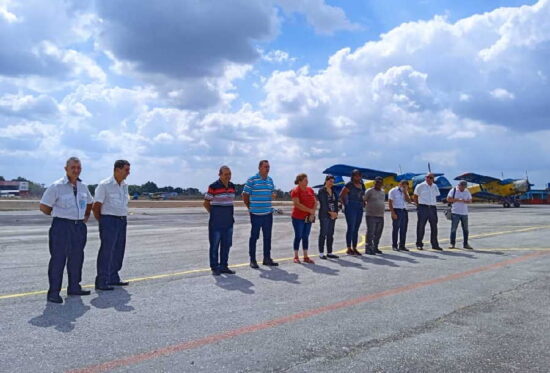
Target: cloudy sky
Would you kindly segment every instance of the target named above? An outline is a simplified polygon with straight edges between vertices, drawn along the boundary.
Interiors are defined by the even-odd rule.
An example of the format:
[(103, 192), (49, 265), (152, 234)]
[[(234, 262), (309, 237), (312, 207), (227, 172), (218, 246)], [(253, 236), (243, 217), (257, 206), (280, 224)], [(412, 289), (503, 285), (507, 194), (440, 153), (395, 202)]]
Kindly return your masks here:
[(242, 182), (256, 171), (259, 159), (269, 158), (276, 186), (289, 189), (297, 173), (307, 171), (313, 183), (321, 181), (321, 170), (337, 162), (391, 171), (426, 171), (428, 161), (434, 170), (452, 177), (467, 171), (507, 177), (523, 177), (528, 170), (530, 179), (542, 188), (550, 179), (550, 0), (461, 0), (252, 0), (174, 0), (152, 1), (122, 0), (0, 0), (0, 175), (9, 178), (21, 176), (46, 184), (61, 176), (65, 158), (75, 155), (84, 160), (82, 178), (90, 184), (110, 175), (113, 161), (122, 157), (132, 162), (131, 184), (151, 180), (163, 185), (204, 188), (215, 179), (220, 164), (232, 166), (234, 182)]

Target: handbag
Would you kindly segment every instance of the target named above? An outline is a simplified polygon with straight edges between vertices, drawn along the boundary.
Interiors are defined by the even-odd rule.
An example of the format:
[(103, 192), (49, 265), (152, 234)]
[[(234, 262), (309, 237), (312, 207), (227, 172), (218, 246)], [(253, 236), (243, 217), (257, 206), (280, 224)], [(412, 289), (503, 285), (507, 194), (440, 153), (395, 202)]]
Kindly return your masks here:
[[(444, 214), (447, 220), (452, 220), (452, 203), (448, 203), (448, 207), (447, 208), (444, 212)], [(454, 199), (456, 192), (456, 186), (453, 190), (452, 198)]]

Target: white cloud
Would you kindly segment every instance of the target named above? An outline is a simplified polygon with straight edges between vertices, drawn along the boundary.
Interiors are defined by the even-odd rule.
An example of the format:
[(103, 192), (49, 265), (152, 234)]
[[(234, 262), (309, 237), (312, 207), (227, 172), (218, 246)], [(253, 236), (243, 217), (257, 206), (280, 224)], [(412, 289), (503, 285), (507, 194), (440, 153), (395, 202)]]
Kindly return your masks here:
[(515, 99), (515, 95), (505, 89), (502, 88), (498, 88), (493, 90), (490, 93), (491, 96), (499, 100), (507, 101)]
[(309, 24), (314, 27), (315, 31), (321, 34), (331, 34), (340, 30), (356, 30), (360, 28), (359, 25), (352, 23), (346, 16), (345, 12), (340, 8), (326, 4), (325, 0), (275, 0), (275, 2), (283, 8), (285, 12), (290, 13), (295, 12), (304, 14)]

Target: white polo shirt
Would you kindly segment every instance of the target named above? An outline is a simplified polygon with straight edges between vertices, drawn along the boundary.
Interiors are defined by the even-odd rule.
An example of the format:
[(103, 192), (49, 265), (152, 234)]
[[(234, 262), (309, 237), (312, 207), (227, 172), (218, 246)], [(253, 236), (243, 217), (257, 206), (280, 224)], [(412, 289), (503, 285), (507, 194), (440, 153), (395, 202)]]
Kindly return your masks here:
[(95, 201), (101, 203), (101, 215), (127, 216), (128, 212), (128, 203), (129, 197), (128, 190), (128, 186), (123, 180), (119, 185), (113, 176), (101, 181), (96, 188), (94, 197)]
[(52, 208), (51, 216), (55, 217), (73, 220), (83, 220), (87, 205), (92, 204), (93, 198), (90, 193), (86, 184), (82, 183), (79, 178), (76, 184), (76, 195), (75, 197), (74, 189), (67, 176), (55, 181), (55, 182), (47, 188), (42, 197), (40, 203)]
[[(449, 191), (447, 198), (451, 197), (452, 198), (466, 200), (471, 200), (472, 198), (470, 191), (466, 189), (462, 192), (456, 187)], [(452, 205), (451, 211), (453, 214), (464, 215), (468, 215), (468, 207), (466, 203), (462, 202), (453, 202)]]
[(437, 201), (437, 197), (440, 196), (440, 190), (434, 182), (431, 186), (424, 181), (416, 186), (415, 191), (414, 189), (414, 194), (418, 196), (418, 203), (424, 205), (436, 206)]
[(400, 209), (405, 209), (406, 207), (406, 201), (403, 195), (403, 192), (401, 191), (399, 186), (396, 186), (389, 191), (388, 196), (388, 200), (392, 200), (393, 208)]

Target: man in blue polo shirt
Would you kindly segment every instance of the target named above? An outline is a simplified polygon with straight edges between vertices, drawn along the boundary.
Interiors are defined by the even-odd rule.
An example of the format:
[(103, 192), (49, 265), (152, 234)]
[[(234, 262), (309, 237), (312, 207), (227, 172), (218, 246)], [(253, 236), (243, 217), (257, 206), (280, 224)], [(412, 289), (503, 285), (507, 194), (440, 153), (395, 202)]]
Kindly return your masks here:
[(272, 180), (268, 175), (270, 168), (269, 162), (266, 159), (259, 162), (259, 172), (247, 180), (242, 195), (243, 201), (249, 210), (251, 222), (251, 234), (249, 242), (249, 246), (250, 266), (255, 269), (259, 268), (256, 259), (256, 244), (260, 234), (260, 228), (263, 234), (263, 265), (272, 266), (278, 266), (278, 263), (274, 262), (271, 257), (271, 236), (273, 220), (273, 215), (272, 200), (275, 196), (274, 191), (274, 185)]

